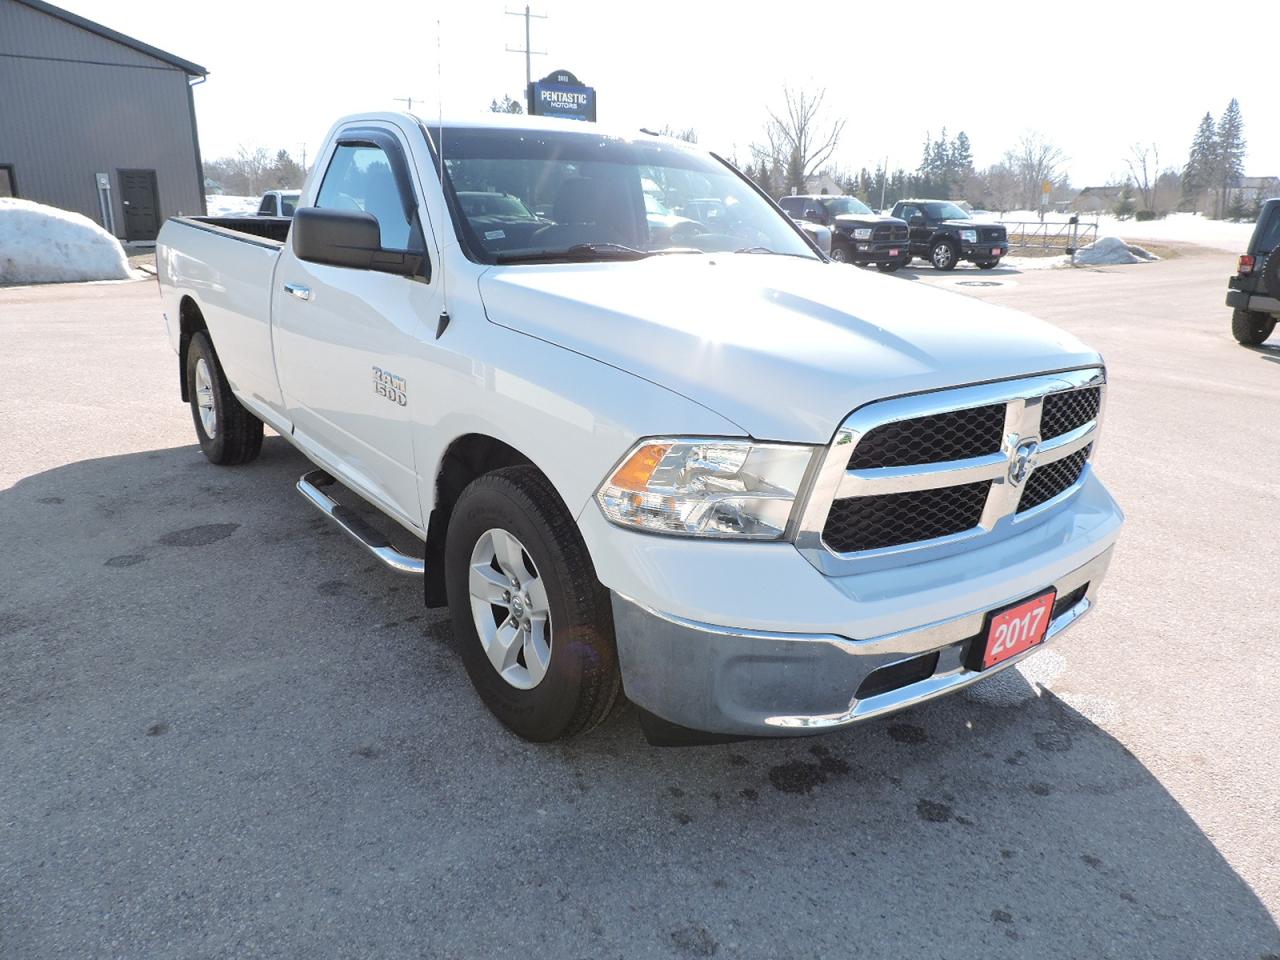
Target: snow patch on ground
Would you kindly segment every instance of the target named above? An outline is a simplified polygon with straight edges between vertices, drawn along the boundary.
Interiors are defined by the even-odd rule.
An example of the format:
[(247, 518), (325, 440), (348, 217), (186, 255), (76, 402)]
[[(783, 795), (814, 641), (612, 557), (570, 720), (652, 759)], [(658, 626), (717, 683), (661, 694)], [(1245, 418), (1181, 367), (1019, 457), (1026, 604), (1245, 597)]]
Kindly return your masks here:
[(215, 194), (206, 196), (206, 205), (209, 216), (220, 217), (254, 214), (260, 206), (261, 198), (257, 197)]
[(1075, 264), (1088, 266), (1095, 265), (1125, 264), (1147, 262), (1158, 260), (1157, 256), (1139, 246), (1127, 243), (1118, 237), (1104, 236), (1096, 242), (1077, 251)]
[(117, 239), (83, 215), (17, 198), (0, 198), (0, 284), (23, 284), (109, 280), (125, 280), (133, 278), (125, 252)]

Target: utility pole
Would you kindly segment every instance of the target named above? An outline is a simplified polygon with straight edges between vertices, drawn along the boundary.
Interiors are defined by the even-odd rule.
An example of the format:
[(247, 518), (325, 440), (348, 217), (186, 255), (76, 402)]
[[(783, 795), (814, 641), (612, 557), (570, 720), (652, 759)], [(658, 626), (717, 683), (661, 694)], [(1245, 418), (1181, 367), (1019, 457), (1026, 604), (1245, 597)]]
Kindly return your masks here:
[(519, 16), (524, 18), (525, 24), (525, 43), (523, 48), (515, 48), (506, 45), (506, 52), (524, 53), (526, 61), (526, 93), (532, 81), (531, 55), (545, 55), (546, 51), (536, 51), (531, 48), (531, 18), (548, 19), (546, 15), (532, 13), (530, 8), (527, 4), (522, 12), (505, 10), (506, 15)]
[(419, 98), (407, 97), (403, 98), (395, 97), (397, 98), (391, 98), (397, 102), (403, 102), (407, 104), (406, 108), (410, 113), (413, 109), (413, 105), (415, 101), (420, 101), (424, 98)]

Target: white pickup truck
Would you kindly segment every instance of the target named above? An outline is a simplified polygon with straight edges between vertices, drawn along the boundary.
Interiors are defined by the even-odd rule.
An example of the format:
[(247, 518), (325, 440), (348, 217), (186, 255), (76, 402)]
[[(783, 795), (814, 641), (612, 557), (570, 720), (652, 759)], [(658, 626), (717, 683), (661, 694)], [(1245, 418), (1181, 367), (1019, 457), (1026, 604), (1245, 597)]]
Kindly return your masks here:
[[(474, 122), (427, 124), (408, 114), (378, 113), (341, 119), (330, 132), (291, 221), (175, 217), (164, 226), (156, 248), (165, 319), (201, 447), (214, 464), (244, 464), (258, 455), (266, 423), (315, 464), (298, 489), (383, 562), (422, 580), (427, 605), (450, 607), (456, 647), (484, 703), (515, 733), (546, 741), (589, 730), (625, 692), (655, 743), (706, 735), (767, 736), (828, 731), (950, 692), (1015, 664), (1093, 608), (1123, 516), (1092, 470), (1107, 380), (1100, 355), (1071, 336), (1031, 317), (939, 290), (830, 263), (778, 207), (721, 158), (683, 142), (580, 123), (494, 115)], [(686, 224), (651, 241), (644, 197), (655, 185)], [(516, 196), (511, 212), (459, 203), (460, 194)]]

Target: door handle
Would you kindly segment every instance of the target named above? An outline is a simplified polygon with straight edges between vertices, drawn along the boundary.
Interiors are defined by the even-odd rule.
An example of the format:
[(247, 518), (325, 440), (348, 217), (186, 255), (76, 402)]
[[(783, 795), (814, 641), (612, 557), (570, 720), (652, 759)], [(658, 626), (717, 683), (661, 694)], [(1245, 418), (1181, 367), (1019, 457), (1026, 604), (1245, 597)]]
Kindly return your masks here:
[(285, 283), (283, 286), (286, 292), (303, 301), (310, 301), (312, 294), (310, 288), (304, 285), (295, 283)]

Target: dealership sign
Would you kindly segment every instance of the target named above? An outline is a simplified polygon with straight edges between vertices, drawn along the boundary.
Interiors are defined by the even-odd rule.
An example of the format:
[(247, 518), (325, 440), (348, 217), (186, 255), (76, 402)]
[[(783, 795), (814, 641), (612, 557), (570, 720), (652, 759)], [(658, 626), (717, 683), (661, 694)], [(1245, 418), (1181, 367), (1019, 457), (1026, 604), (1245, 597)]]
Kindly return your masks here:
[(594, 88), (583, 85), (571, 72), (558, 70), (530, 84), (528, 94), (529, 114), (539, 116), (545, 116), (592, 121), (596, 121), (596, 92)]

